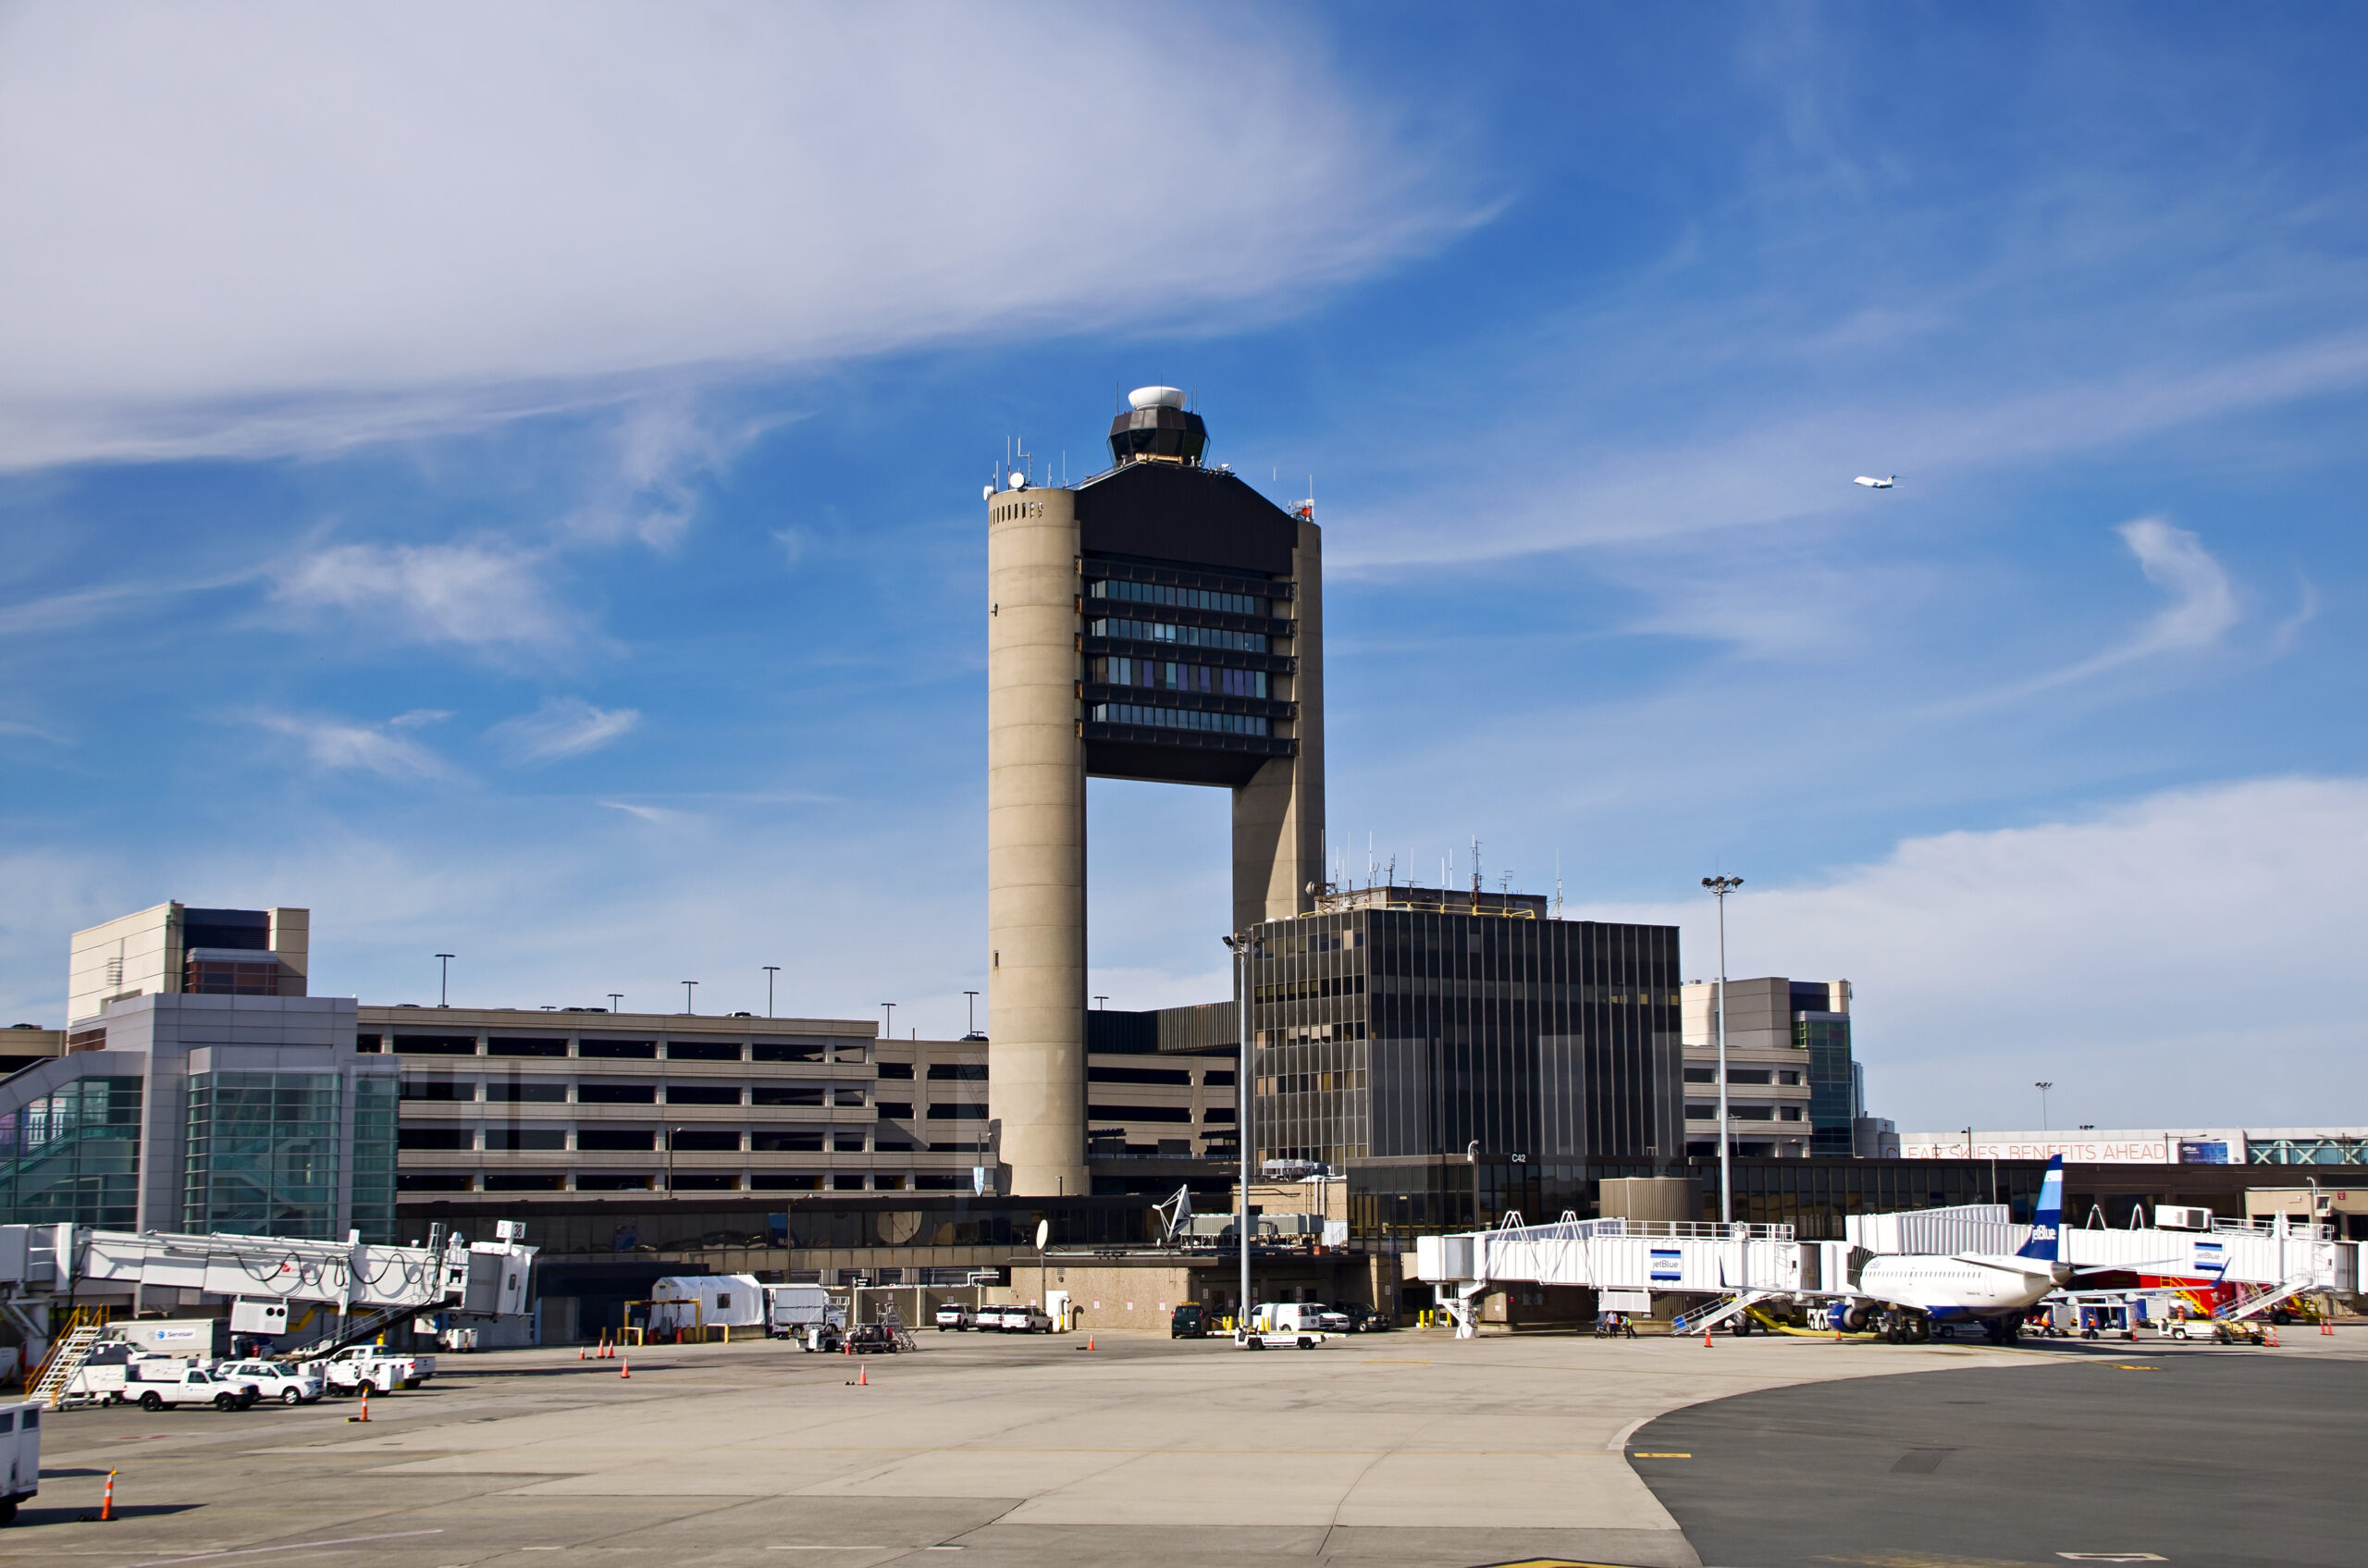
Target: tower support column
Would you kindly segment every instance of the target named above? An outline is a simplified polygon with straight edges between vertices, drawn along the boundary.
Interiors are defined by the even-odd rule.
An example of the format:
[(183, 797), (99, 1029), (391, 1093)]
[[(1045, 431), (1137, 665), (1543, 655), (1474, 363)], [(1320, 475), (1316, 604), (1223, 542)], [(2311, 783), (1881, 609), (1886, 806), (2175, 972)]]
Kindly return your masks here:
[(1292, 731), (1297, 755), (1270, 759), (1232, 795), (1233, 930), (1239, 932), (1266, 920), (1288, 918), (1314, 907), (1309, 885), (1326, 883), (1321, 573), (1320, 531), (1311, 520), (1300, 519), (1292, 556), (1295, 598), (1289, 601), (1294, 625), (1291, 647), (1298, 666), (1286, 697), (1298, 706)]
[(1002, 1156), (1016, 1193), (1031, 1196), (1085, 1193), (1086, 772), (1076, 693), (1082, 673), (1078, 648), (1079, 531), (1071, 490), (1029, 489), (995, 493), (989, 500), (988, 867), (990, 1103), (1003, 1128)]

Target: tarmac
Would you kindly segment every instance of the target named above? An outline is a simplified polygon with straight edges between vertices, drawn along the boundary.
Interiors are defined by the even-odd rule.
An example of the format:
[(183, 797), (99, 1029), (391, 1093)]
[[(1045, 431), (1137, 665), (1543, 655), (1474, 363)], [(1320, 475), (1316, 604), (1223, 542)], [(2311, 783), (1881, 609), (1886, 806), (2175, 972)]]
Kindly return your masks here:
[[(0, 1536), (0, 1564), (68, 1562), (141, 1568), (182, 1562), (458, 1568), (550, 1552), (832, 1568), (959, 1561), (978, 1568), (1112, 1563), (1132, 1568), (1449, 1568), (1536, 1561), (1678, 1568), (1846, 1561), (1930, 1568), (2010, 1561), (1980, 1545), (2034, 1488), (2061, 1493), (2066, 1444), (2098, 1456), (2138, 1507), (2152, 1487), (2201, 1490), (2188, 1470), (2215, 1461), (2214, 1422), (2251, 1436), (2305, 1408), (2294, 1445), (2356, 1456), (2368, 1335), (2288, 1333), (2283, 1351), (2049, 1342), (2022, 1350), (1773, 1338), (1618, 1340), (1528, 1336), (1458, 1341), (1440, 1331), (1345, 1337), (1307, 1352), (1243, 1352), (1224, 1340), (1175, 1341), (1144, 1334), (1015, 1338), (921, 1330), (915, 1353), (863, 1358), (803, 1354), (782, 1341), (644, 1349), (621, 1361), (578, 1361), (573, 1349), (445, 1356), (427, 1388), (374, 1400), (366, 1426), (351, 1401), (236, 1413), (77, 1409), (47, 1417), (42, 1492)], [(1825, 1512), (1862, 1512), (1869, 1488), (1893, 1505), (1856, 1535), (1816, 1534)], [(2273, 1491), (2290, 1518), (2319, 1473), (2303, 1467)], [(117, 1470), (116, 1521), (90, 1523), (108, 1470)], [(2355, 1562), (2351, 1556), (2194, 1557), (2171, 1562)], [(2191, 1404), (2198, 1414), (2166, 1440), (2153, 1424)], [(1896, 1461), (1947, 1445), (1937, 1465)]]

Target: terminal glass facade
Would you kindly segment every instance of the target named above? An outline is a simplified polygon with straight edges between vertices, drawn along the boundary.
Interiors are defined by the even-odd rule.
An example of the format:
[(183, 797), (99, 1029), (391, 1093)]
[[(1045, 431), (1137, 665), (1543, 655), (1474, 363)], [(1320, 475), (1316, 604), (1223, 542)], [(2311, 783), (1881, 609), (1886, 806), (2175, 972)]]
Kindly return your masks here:
[(1812, 1130), (1810, 1154), (1817, 1156), (1849, 1157), (1854, 1154), (1854, 1119), (1864, 1112), (1858, 1103), (1858, 1078), (1854, 1067), (1849, 1017), (1845, 1014), (1806, 1012), (1797, 1015), (1794, 1027), (1796, 1044), (1807, 1053)]
[(335, 1072), (223, 1072), (193, 1074), (189, 1080), (182, 1228), (185, 1231), (331, 1239), (338, 1237), (341, 1104), (341, 1076)]
[(71, 1082), (0, 1117), (0, 1214), (7, 1224), (74, 1223), (114, 1228), (133, 1228), (137, 1219), (142, 1080), (132, 1077), (89, 1077)]

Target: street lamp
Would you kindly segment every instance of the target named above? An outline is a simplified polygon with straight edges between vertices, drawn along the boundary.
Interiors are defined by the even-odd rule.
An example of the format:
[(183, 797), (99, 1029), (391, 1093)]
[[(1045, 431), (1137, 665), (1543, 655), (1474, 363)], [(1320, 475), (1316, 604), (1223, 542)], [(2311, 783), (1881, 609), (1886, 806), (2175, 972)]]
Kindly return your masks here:
[(439, 959), (440, 965), (439, 994), (439, 1007), (449, 1006), (449, 962), (456, 956), (449, 953), (440, 953), (434, 956)]
[(622, 994), (606, 994), (611, 1004), (611, 1014), (621, 1012)]
[(682, 982), (685, 989), (685, 1015), (690, 1017), (694, 1012), (692, 1002), (692, 988), (700, 982), (694, 981), (685, 981)]
[(980, 993), (975, 990), (967, 990), (963, 993), (968, 1000), (968, 1024), (965, 1039), (974, 1039), (978, 1037), (975, 1019), (975, 999)]
[(882, 1035), (882, 1039), (893, 1039), (893, 1013), (895, 1004), (891, 1002), (881, 1004), (885, 1013), (886, 1022)]
[(1732, 1225), (1733, 1218), (1728, 1092), (1727, 1037), (1725, 1007), (1727, 977), (1723, 910), (1725, 895), (1743, 885), (1743, 878), (1720, 875), (1702, 878), (1702, 885), (1713, 893), (1718, 911), (1719, 975), (1717, 999), (1717, 1049), (1719, 1089), (1717, 1105), (1721, 1211), (1721, 1224)]
[(762, 967), (768, 977), (768, 1004), (766, 1016), (770, 1019), (774, 1016), (774, 982), (780, 966), (769, 965)]
[(2054, 1087), (2054, 1083), (2048, 1080), (2035, 1082), (2041, 1100), (2041, 1122), (2043, 1134), (2049, 1130), (2046, 1096), (2048, 1091)]
[(1236, 1130), (1240, 1180), (1237, 1219), (1239, 1252), (1239, 1299), (1236, 1318), (1237, 1340), (1248, 1329), (1251, 1308), (1251, 1227), (1249, 1196), (1252, 1134), (1251, 1109), (1254, 1096), (1251, 1070), (1250, 988), (1247, 966), (1251, 949), (1250, 939), (1245, 935), (1221, 938), (1233, 954), (1239, 1058), (1236, 1079)]

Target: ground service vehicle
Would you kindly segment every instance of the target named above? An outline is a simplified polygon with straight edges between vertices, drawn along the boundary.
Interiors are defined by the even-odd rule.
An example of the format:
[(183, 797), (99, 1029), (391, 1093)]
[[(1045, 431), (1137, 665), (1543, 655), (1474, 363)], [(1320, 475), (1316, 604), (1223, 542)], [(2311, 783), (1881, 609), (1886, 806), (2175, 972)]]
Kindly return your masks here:
[(1262, 1331), (1287, 1333), (1304, 1332), (1324, 1333), (1347, 1333), (1350, 1331), (1350, 1320), (1346, 1314), (1319, 1303), (1267, 1303), (1257, 1306), (1252, 1327)]
[(858, 1325), (847, 1332), (846, 1344), (856, 1354), (894, 1353), (899, 1349), (894, 1329), (886, 1324)]
[(319, 1401), (326, 1394), (327, 1381), (317, 1370), (284, 1363), (256, 1361), (216, 1364), (216, 1373), (255, 1384), (262, 1399), (291, 1405)]
[(1209, 1328), (1208, 1317), (1201, 1303), (1180, 1303), (1174, 1310), (1171, 1316), (1171, 1338), (1202, 1338), (1207, 1336)]
[(1311, 1330), (1294, 1331), (1264, 1330), (1254, 1327), (1236, 1333), (1235, 1340), (1238, 1347), (1250, 1350), (1294, 1348), (1301, 1350), (1313, 1350), (1322, 1343), (1325, 1337), (1322, 1333)]
[(0, 1406), (0, 1454), (6, 1455), (5, 1484), (0, 1486), (0, 1525), (13, 1521), (21, 1501), (37, 1494), (40, 1471), (41, 1407), (35, 1403), (29, 1402)]
[(845, 1307), (833, 1304), (826, 1289), (819, 1285), (764, 1285), (762, 1289), (766, 1304), (766, 1332), (771, 1336), (800, 1337), (816, 1326), (826, 1324), (845, 1325)]
[(351, 1346), (324, 1360), (304, 1364), (307, 1370), (321, 1374), (327, 1392), (334, 1394), (357, 1394), (365, 1384), (381, 1392), (391, 1392), (397, 1387), (414, 1389), (435, 1376), (436, 1361), (433, 1356), (392, 1353), (378, 1346)]
[(168, 1408), (209, 1404), (224, 1412), (249, 1409), (260, 1399), (260, 1388), (253, 1383), (219, 1375), (200, 1367), (187, 1366), (172, 1380), (139, 1379), (138, 1402), (144, 1411), (154, 1413)]

